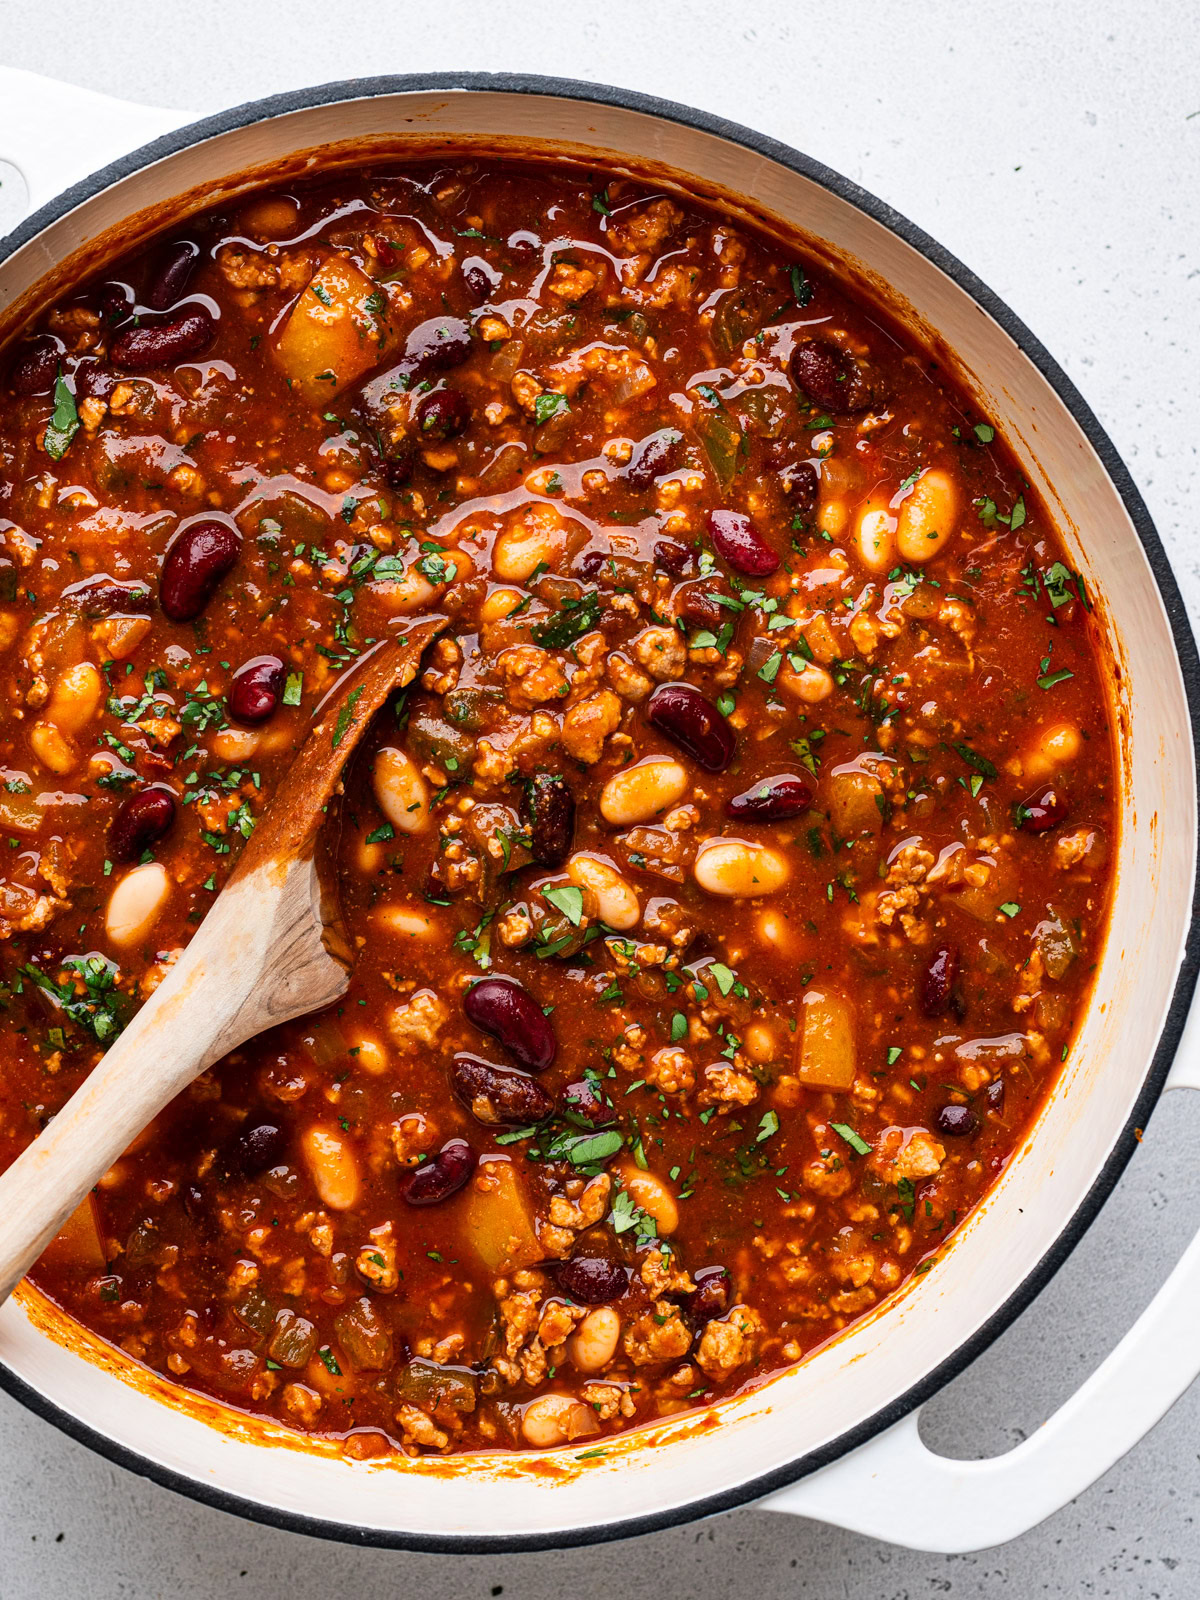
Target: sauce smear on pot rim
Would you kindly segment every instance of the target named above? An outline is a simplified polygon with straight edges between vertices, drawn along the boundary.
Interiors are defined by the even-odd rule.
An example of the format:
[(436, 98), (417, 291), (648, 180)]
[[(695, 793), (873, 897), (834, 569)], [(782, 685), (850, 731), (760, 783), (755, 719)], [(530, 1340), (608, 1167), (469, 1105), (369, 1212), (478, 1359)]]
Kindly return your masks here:
[(927, 353), (805, 255), (701, 206), (629, 180), (498, 162), (386, 167), (256, 196), (148, 243), (61, 300), (8, 351), (0, 417), (0, 937), (5, 958), (0, 1163), (33, 1140), (166, 972), (221, 888), (335, 676), (400, 618), (436, 611), (450, 619), (414, 687), (383, 710), (355, 759), (323, 840), (357, 959), (342, 1003), (258, 1038), (204, 1075), (123, 1155), (31, 1276), (57, 1304), (130, 1356), (181, 1385), (368, 1456), (577, 1445), (721, 1399), (804, 1357), (926, 1267), (1001, 1171), (1066, 1058), (1107, 928), (1115, 771), (1101, 629), (1047, 515), (992, 426)]

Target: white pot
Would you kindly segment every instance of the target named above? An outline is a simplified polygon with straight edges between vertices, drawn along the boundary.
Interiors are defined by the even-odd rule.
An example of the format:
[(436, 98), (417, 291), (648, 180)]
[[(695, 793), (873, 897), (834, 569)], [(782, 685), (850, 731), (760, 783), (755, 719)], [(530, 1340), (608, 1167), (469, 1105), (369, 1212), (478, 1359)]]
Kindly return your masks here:
[(174, 131), (51, 199), (72, 171), (80, 129), (93, 162), (182, 120), (7, 72), (0, 76), (0, 156), (17, 162), (40, 209), (0, 246), (0, 320), (29, 312), (38, 281), (129, 218), (187, 193), (197, 206), (231, 193), (230, 174), (270, 175), (316, 147), (475, 141), (500, 151), (547, 145), (607, 164), (659, 169), (786, 220), (893, 291), (911, 324), (955, 352), (965, 378), (1051, 508), (1113, 640), (1119, 670), (1121, 828), (1112, 926), (1088, 1015), (1061, 1081), (1006, 1173), (929, 1273), (792, 1373), (721, 1408), (719, 1427), (691, 1416), (638, 1432), (584, 1461), (577, 1452), (367, 1466), (299, 1447), (211, 1408), (208, 1416), (27, 1297), (0, 1312), (0, 1383), (35, 1410), (114, 1460), (200, 1499), (270, 1523), (357, 1542), (438, 1549), (532, 1548), (620, 1537), (759, 1499), (928, 1549), (972, 1549), (1014, 1536), (1072, 1497), (1130, 1446), (1193, 1377), (1199, 1364), (1200, 1261), (1194, 1248), (1118, 1352), (1040, 1433), (995, 1463), (948, 1462), (931, 1456), (917, 1438), (914, 1408), (963, 1367), (1019, 1313), (1067, 1255), (1118, 1177), (1163, 1085), (1183, 1029), (1197, 970), (1192, 904), (1197, 852), (1197, 803), (1192, 728), (1197, 705), (1197, 655), (1169, 565), (1130, 477), (1083, 400), (1040, 344), (991, 292), (933, 241), (859, 188), (793, 151), (718, 119), (636, 95), (553, 80), (478, 76), (365, 80), (277, 97)]

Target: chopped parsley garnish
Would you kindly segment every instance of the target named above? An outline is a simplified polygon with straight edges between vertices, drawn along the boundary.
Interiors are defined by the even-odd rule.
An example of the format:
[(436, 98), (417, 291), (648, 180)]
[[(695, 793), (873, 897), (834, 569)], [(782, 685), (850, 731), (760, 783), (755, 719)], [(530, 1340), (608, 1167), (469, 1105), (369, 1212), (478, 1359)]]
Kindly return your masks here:
[(536, 424), (541, 427), (557, 415), (569, 413), (571, 408), (565, 394), (554, 391), (547, 391), (538, 395), (535, 401), (534, 414)]
[(531, 636), (536, 643), (545, 648), (558, 649), (565, 648), (596, 626), (600, 610), (600, 594), (593, 589), (580, 599), (567, 598), (562, 601), (560, 610), (552, 617), (531, 629)]
[(850, 1147), (857, 1155), (865, 1155), (871, 1153), (873, 1147), (864, 1140), (860, 1136), (850, 1125), (831, 1121), (830, 1126)]
[(46, 452), (55, 460), (61, 460), (78, 430), (80, 425), (75, 399), (59, 368), (54, 388), (54, 409), (45, 431), (43, 441)]

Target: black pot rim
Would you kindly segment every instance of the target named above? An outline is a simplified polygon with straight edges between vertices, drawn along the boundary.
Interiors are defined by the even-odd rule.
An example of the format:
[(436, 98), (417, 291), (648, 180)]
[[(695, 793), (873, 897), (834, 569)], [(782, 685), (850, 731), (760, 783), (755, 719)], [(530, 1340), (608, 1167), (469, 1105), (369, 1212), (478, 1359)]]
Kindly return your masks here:
[[(311, 107), (399, 93), (481, 91), (571, 99), (645, 114), (740, 145), (809, 179), (883, 225), (946, 274), (996, 322), (1049, 383), (1088, 440), (1127, 510), (1151, 569), (1168, 618), (1183, 678), (1193, 739), (1200, 743), (1200, 658), (1174, 574), (1145, 504), (1117, 450), (1072, 381), (1023, 321), (962, 262), (892, 207), (816, 160), (727, 119), (660, 98), (600, 84), (533, 74), (449, 73), (371, 76), (267, 96), (184, 126), (111, 163), (70, 188), (26, 219), (0, 243), (0, 263), (82, 202), (154, 162), (214, 136)], [(1138, 1099), (1094, 1184), (1051, 1246), (1002, 1306), (944, 1362), (868, 1419), (816, 1450), (724, 1491), (618, 1522), (526, 1534), (461, 1535), (393, 1531), (316, 1518), (246, 1499), (149, 1460), (64, 1411), (0, 1363), (0, 1387), (33, 1412), (108, 1460), (196, 1501), (265, 1525), (354, 1545), (439, 1553), (499, 1553), (561, 1549), (639, 1536), (744, 1506), (800, 1480), (893, 1426), (971, 1364), (1032, 1302), (1075, 1248), (1120, 1178), (1160, 1094), (1184, 1029), (1200, 964), (1200, 883), (1196, 885), (1184, 954), (1167, 1016)]]

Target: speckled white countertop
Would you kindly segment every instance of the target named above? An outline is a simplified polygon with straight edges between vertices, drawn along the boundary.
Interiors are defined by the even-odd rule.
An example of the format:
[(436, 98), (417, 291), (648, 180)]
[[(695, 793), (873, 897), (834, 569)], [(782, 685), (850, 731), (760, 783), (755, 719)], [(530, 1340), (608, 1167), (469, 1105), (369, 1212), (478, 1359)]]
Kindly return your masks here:
[[(746, 122), (827, 162), (909, 215), (973, 268), (1029, 323), (1076, 382), (1130, 465), (1173, 560), (1193, 617), (1200, 617), (1200, 466), (1200, 34), (1194, 0), (1014, 0), (976, 8), (954, 0), (864, 0), (816, 7), (779, 0), (606, 0), (599, 6), (502, 1), (264, 0), (185, 7), (156, 0), (58, 0), (51, 6), (0, 0), (0, 61), (132, 100), (206, 111), (303, 84), (389, 71), (523, 70), (603, 81), (659, 94)], [(617, 1545), (543, 1556), (441, 1558), (355, 1550), (254, 1526), (179, 1498), (102, 1461), (0, 1395), (0, 1600), (313, 1600), (414, 1595), (422, 1600), (652, 1593), (656, 1600), (752, 1593), (764, 1600), (1031, 1600), (1031, 1596), (1192, 1600), (1200, 1591), (1200, 1389), (1194, 1389), (1138, 1448), (1091, 1490), (1041, 1528), (997, 1552), (951, 1558), (917, 1555), (795, 1519), (751, 1511)], [(949, 1455), (996, 1454), (1038, 1425), (1104, 1355), (1152, 1295), (1200, 1220), (1200, 1103), (1178, 1094), (1162, 1105), (1119, 1188), (1069, 1263), (1023, 1318), (925, 1410), (928, 1442)]]

